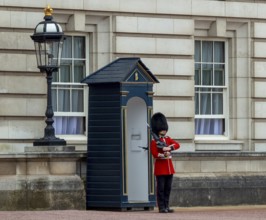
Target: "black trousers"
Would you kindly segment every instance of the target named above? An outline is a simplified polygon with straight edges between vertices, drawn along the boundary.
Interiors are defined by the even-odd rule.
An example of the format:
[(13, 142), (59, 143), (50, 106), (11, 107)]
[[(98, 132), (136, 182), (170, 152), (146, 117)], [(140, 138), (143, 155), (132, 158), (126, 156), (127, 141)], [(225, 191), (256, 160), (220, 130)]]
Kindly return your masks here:
[(159, 210), (165, 209), (169, 208), (169, 201), (172, 185), (173, 175), (163, 175), (159, 176), (156, 176), (157, 188), (157, 201)]

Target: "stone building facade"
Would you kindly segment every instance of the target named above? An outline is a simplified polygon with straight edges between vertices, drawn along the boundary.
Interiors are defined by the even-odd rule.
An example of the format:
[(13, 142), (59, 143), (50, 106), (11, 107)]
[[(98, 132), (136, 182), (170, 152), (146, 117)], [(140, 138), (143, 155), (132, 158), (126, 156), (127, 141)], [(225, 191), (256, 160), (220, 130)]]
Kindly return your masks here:
[[(24, 158), (25, 147), (32, 146), (33, 140), (43, 136), (44, 120), (44, 113), (46, 105), (46, 84), (45, 77), (37, 68), (33, 42), (30, 37), (36, 25), (43, 20), (43, 9), (49, 2), (54, 10), (53, 17), (62, 27), (64, 32), (68, 37), (67, 44), (72, 52), (65, 51), (62, 72), (72, 75), (67, 79), (58, 74), (54, 83), (56, 125), (58, 128), (60, 123), (72, 127), (71, 123), (63, 122), (77, 117), (81, 122), (79, 133), (57, 130), (57, 135), (66, 140), (68, 145), (74, 145), (77, 151), (86, 152), (87, 136), (86, 130), (87, 112), (87, 85), (81, 85), (78, 80), (93, 72), (119, 57), (140, 57), (145, 64), (156, 76), (161, 83), (154, 85), (154, 112), (162, 111), (167, 117), (170, 129), (168, 135), (182, 143), (182, 147), (175, 163), (179, 173), (184, 175), (190, 173), (206, 174), (215, 173), (255, 173), (260, 174), (266, 170), (263, 151), (266, 151), (266, 70), (266, 6), (265, 1), (253, 0), (233, 1), (235, 0), (133, 0), (58, 0), (54, 1), (2, 0), (0, 4), (1, 17), (0, 24), (0, 104), (0, 155), (2, 153), (3, 175), (11, 164), (5, 161), (7, 157), (11, 160), (19, 155)], [(61, 98), (69, 98), (69, 103), (74, 103), (75, 96), (59, 94), (65, 89), (71, 95), (76, 88), (82, 93), (81, 109), (75, 110), (62, 107)], [(200, 159), (192, 160), (196, 154), (208, 151), (205, 155), (201, 154)], [(205, 122), (210, 122), (210, 130), (199, 131), (206, 128)], [(19, 167), (15, 167), (11, 174), (17, 174)], [(43, 168), (40, 162), (38, 171), (34, 171), (36, 175)], [(74, 81), (74, 73), (81, 76)], [(77, 48), (84, 50), (78, 55)], [(222, 156), (220, 151), (227, 151)], [(206, 112), (205, 106), (211, 110)], [(235, 152), (238, 156), (231, 157)], [(217, 125), (221, 130), (216, 131)]]

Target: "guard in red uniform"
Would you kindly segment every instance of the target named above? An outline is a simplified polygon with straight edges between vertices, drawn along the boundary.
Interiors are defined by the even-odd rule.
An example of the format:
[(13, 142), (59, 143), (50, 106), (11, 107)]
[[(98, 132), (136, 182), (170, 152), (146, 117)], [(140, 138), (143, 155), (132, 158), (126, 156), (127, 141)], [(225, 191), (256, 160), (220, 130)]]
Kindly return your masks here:
[[(172, 184), (173, 176), (175, 172), (174, 167), (172, 161), (171, 151), (176, 150), (181, 146), (175, 141), (168, 136), (166, 134), (168, 130), (168, 126), (166, 118), (163, 114), (159, 112), (154, 114), (151, 119), (151, 128), (153, 133), (154, 133), (153, 137), (158, 136), (151, 141), (151, 152), (155, 160), (154, 167), (154, 175), (156, 176), (157, 190), (157, 201), (160, 214), (161, 213), (170, 213), (175, 210), (169, 208), (169, 201)], [(162, 142), (159, 145), (158, 142)], [(162, 145), (163, 142), (163, 147)]]

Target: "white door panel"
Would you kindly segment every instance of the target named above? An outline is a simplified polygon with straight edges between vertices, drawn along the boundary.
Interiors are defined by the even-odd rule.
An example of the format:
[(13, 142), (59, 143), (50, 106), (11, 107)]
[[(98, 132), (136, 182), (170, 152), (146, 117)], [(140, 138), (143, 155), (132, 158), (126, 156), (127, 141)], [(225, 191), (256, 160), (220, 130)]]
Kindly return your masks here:
[(143, 99), (137, 97), (133, 97), (128, 101), (127, 110), (127, 163), (128, 185), (128, 198), (129, 202), (148, 202), (148, 152), (139, 147), (147, 147), (148, 142), (147, 135), (147, 108), (146, 104)]

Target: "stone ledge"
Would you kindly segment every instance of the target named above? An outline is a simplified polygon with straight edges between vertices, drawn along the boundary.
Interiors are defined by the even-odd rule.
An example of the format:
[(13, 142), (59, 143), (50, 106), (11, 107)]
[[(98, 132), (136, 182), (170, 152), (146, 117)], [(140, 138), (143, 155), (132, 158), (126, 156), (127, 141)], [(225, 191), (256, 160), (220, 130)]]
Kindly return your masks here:
[(82, 158), (86, 158), (86, 154), (83, 152), (76, 152), (78, 151), (70, 152), (61, 152), (58, 151), (54, 152), (32, 152), (18, 153), (0, 154), (0, 160), (17, 161), (33, 159), (52, 158), (76, 158), (74, 159)]
[(244, 158), (248, 157), (256, 159), (259, 157), (265, 157), (266, 159), (266, 152), (256, 152), (238, 151), (234, 152), (230, 151), (222, 151), (216, 152), (210, 151), (192, 152), (180, 152), (176, 151), (172, 153), (173, 157), (179, 158), (190, 157), (202, 157), (202, 158), (206, 157), (211, 157), (215, 158), (216, 157), (227, 157), (225, 158), (231, 157), (229, 158), (235, 157), (240, 158), (238, 157)]
[(35, 146), (31, 147), (25, 147), (24, 150), (26, 153), (31, 152), (74, 152), (75, 150), (75, 146)]

